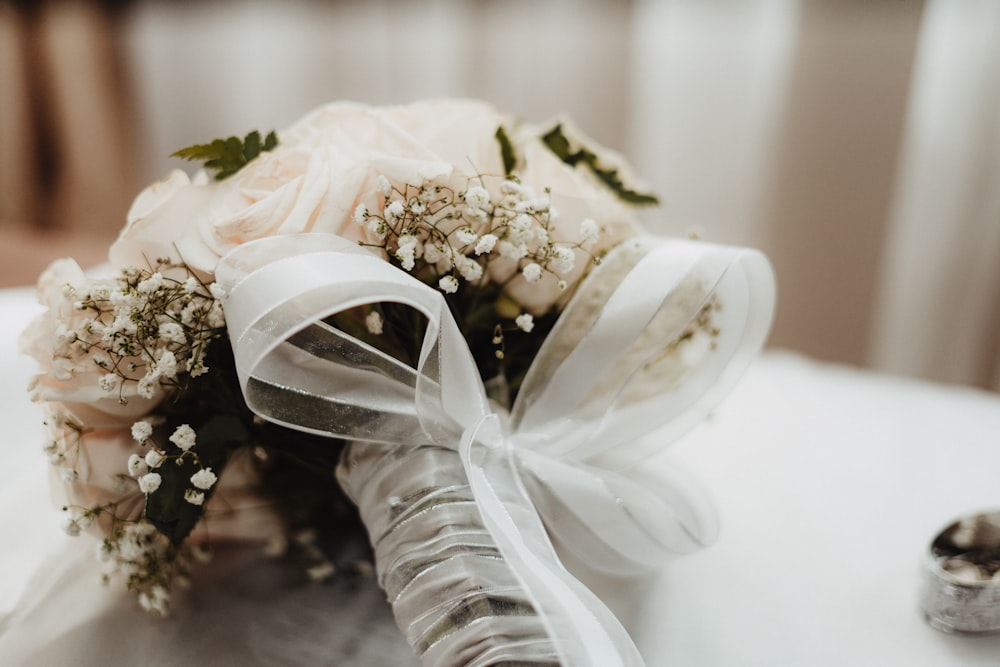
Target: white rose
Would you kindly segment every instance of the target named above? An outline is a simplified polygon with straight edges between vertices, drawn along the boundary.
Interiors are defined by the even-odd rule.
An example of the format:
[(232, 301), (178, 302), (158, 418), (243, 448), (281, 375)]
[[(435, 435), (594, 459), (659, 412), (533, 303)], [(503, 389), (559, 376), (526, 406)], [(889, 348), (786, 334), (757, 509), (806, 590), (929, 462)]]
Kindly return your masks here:
[(88, 278), (72, 259), (56, 260), (40, 277), (38, 284), (38, 301), (47, 309), (32, 321), (22, 334), (19, 341), (22, 352), (34, 358), (39, 363), (39, 373), (32, 379), (29, 389), (34, 401), (62, 403), (84, 425), (96, 428), (115, 428), (128, 425), (151, 410), (162, 397), (162, 392), (158, 387), (153, 399), (144, 399), (135, 395), (134, 386), (129, 383), (122, 391), (129, 399), (124, 405), (120, 402), (118, 390), (110, 392), (100, 387), (99, 380), (108, 374), (97, 366), (94, 356), (78, 345), (72, 345), (73, 333), (88, 317), (88, 312), (77, 309), (74, 305), (84, 291), (106, 284), (110, 288), (114, 284), (110, 279)]
[(197, 271), (210, 276), (219, 257), (243, 242), (268, 236), (306, 232), (327, 232), (359, 241), (366, 232), (352, 220), (359, 203), (375, 209), (379, 203), (375, 183), (381, 174), (399, 187), (431, 181), (461, 190), (476, 173), (501, 174), (502, 168), (494, 134), (505, 118), (488, 106), (477, 102), (457, 100), (419, 103), (403, 107), (374, 108), (352, 103), (336, 103), (316, 110), (279, 135), (279, 146), (254, 160), (235, 175), (221, 182), (209, 181), (203, 173), (192, 180), (178, 170), (140, 194), (129, 213), (127, 224), (109, 253), (114, 264), (146, 265), (147, 259), (178, 256)]
[[(551, 240), (557, 243), (577, 243), (589, 236), (589, 227), (596, 223), (601, 232), (595, 243), (587, 248), (595, 256), (624, 240), (638, 235), (640, 231), (631, 207), (623, 203), (584, 166), (571, 167), (560, 160), (538, 137), (537, 130), (530, 130), (520, 135), (522, 139), (515, 147), (523, 162), (523, 167), (519, 175), (522, 183), (538, 193), (550, 188), (549, 200), (557, 215), (550, 231)], [(572, 270), (560, 276), (546, 271), (538, 281), (527, 281), (524, 275), (518, 275), (507, 286), (508, 293), (527, 310), (537, 315), (542, 314), (566, 293), (558, 287), (561, 279), (571, 284), (587, 270), (590, 256), (582, 250), (575, 250), (575, 259)], [(510, 263), (498, 262), (490, 268), (497, 272), (511, 274)], [(588, 139), (584, 144), (588, 149), (596, 152), (604, 150)], [(603, 162), (605, 152), (598, 152)]]

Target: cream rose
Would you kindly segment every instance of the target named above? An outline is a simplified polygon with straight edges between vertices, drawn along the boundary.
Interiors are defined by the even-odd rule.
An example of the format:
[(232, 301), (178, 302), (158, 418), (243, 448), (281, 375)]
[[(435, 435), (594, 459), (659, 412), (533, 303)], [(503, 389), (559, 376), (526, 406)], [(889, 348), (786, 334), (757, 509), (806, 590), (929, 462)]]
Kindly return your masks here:
[[(547, 188), (551, 191), (548, 196), (556, 215), (552, 228), (552, 240), (559, 243), (576, 243), (584, 238), (582, 226), (587, 219), (596, 223), (601, 232), (596, 243), (587, 250), (596, 255), (639, 233), (631, 208), (623, 204), (587, 170), (567, 166), (540, 141), (536, 132), (526, 132), (521, 135), (531, 137), (517, 146), (524, 163), (520, 178), (540, 194)], [(508, 284), (507, 292), (529, 312), (540, 314), (561, 298), (560, 279), (572, 284), (587, 270), (591, 255), (577, 248), (572, 271), (561, 275), (544, 273), (538, 282), (529, 283), (523, 276), (518, 276)], [(593, 150), (594, 144), (588, 143), (588, 148)]]
[(366, 231), (353, 222), (353, 212), (362, 201), (375, 205), (377, 177), (383, 176), (399, 186), (432, 182), (462, 189), (476, 173), (502, 173), (494, 132), (507, 119), (485, 104), (469, 101), (420, 102), (406, 107), (375, 108), (351, 103), (338, 103), (319, 108), (279, 135), (279, 147), (260, 156), (231, 178), (216, 183), (200, 172), (193, 180), (177, 170), (139, 195), (129, 213), (127, 223), (110, 252), (112, 262), (118, 265), (142, 265), (158, 257), (177, 257), (202, 274), (212, 274), (218, 258), (234, 247), (249, 240), (281, 234), (327, 232), (362, 241)]
[[(430, 184), (450, 189), (454, 197), (474, 184), (486, 187), (497, 202), (505, 171), (496, 137), (497, 127), (505, 127), (518, 159), (518, 176), (523, 184), (541, 196), (546, 190), (558, 217), (552, 225), (552, 241), (563, 245), (582, 241), (584, 220), (601, 231), (597, 243), (587, 249), (596, 254), (637, 233), (630, 210), (584, 166), (571, 168), (554, 155), (538, 137), (553, 124), (538, 127), (522, 126), (480, 101), (444, 100), (389, 107), (371, 107), (353, 103), (335, 103), (313, 111), (279, 135), (279, 146), (262, 154), (235, 175), (221, 182), (211, 181), (203, 171), (192, 180), (177, 170), (139, 195), (129, 213), (127, 225), (110, 251), (114, 264), (144, 265), (160, 257), (176, 257), (209, 279), (219, 258), (238, 244), (267, 236), (319, 231), (379, 245), (373, 231), (355, 221), (355, 210), (380, 211), (386, 199), (379, 191), (380, 178), (387, 179), (398, 190)], [(530, 283), (519, 275), (509, 283), (508, 292), (523, 308), (538, 315), (564, 296), (560, 280), (571, 284), (587, 269), (588, 253), (575, 249), (572, 270), (558, 276), (548, 272)], [(601, 163), (617, 167), (625, 177), (629, 170), (620, 156), (597, 146), (563, 119), (562, 126), (572, 140), (599, 154)], [(518, 268), (513, 261), (497, 261), (490, 270), (496, 279), (508, 279)]]
[(34, 401), (58, 403), (79, 422), (91, 428), (113, 428), (125, 427), (152, 410), (162, 397), (163, 391), (157, 386), (154, 397), (147, 399), (137, 396), (132, 386), (125, 387), (123, 393), (129, 398), (125, 404), (120, 401), (118, 392), (109, 392), (99, 387), (99, 379), (108, 374), (96, 364), (95, 351), (89, 352), (75, 343), (76, 332), (89, 316), (88, 312), (76, 308), (75, 304), (84, 289), (94, 289), (104, 285), (110, 290), (114, 287), (114, 280), (87, 277), (74, 260), (64, 259), (55, 261), (41, 276), (38, 283), (38, 301), (47, 308), (22, 333), (19, 341), (22, 352), (34, 358), (39, 363), (39, 373), (32, 378), (29, 390)]

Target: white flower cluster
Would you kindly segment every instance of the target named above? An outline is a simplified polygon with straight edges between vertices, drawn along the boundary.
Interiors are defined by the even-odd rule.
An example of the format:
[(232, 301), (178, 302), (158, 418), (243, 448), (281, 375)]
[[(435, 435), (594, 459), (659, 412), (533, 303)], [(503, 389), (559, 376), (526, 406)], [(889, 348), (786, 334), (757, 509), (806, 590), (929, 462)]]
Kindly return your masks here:
[[(134, 511), (135, 490), (113, 501), (88, 507), (66, 506), (63, 528), (68, 535), (76, 536), (99, 521), (105, 535), (96, 553), (103, 566), (102, 579), (106, 584), (119, 575), (125, 577), (128, 589), (137, 593), (139, 604), (148, 612), (159, 615), (167, 615), (173, 584), (183, 585), (186, 580), (190, 555), (198, 555), (187, 547), (176, 547), (146, 519), (119, 513), (120, 508), (126, 512)], [(127, 469), (140, 493), (146, 496), (159, 491), (163, 478), (157, 470), (171, 462), (179, 465), (189, 459), (198, 464), (196, 449), (197, 439), (195, 431), (187, 424), (179, 425), (168, 438), (174, 447), (159, 448), (153, 441), (154, 430), (153, 417), (135, 422), (131, 428), (131, 435), (140, 446), (148, 448), (144, 456), (134, 452), (128, 458)], [(50, 425), (57, 434), (47, 448), (50, 458), (65, 469), (73, 466), (80, 455), (79, 446), (85, 430), (70, 418), (54, 414), (50, 419)], [(190, 485), (184, 492), (184, 500), (199, 507), (205, 502), (205, 495), (219, 480), (211, 467), (200, 467), (189, 478)]]
[(149, 522), (142, 520), (134, 522), (124, 522), (117, 524), (113, 534), (98, 544), (97, 557), (102, 565), (102, 579), (106, 584), (116, 577), (124, 577), (128, 589), (136, 593), (141, 607), (152, 614), (164, 616), (168, 614), (172, 585), (184, 586), (187, 581), (190, 557), (185, 550), (179, 550)]
[(214, 284), (206, 286), (190, 275), (183, 281), (168, 277), (160, 272), (174, 267), (162, 264), (153, 271), (127, 268), (110, 278), (88, 280), (79, 286), (65, 285), (63, 297), (72, 304), (68, 316), (59, 319), (53, 356), (53, 375), (57, 380), (70, 381), (76, 375), (97, 373), (97, 384), (104, 391), (117, 392), (120, 402), (125, 403), (132, 394), (148, 399), (153, 398), (161, 387), (180, 387), (184, 374), (194, 378), (207, 371), (204, 359), (208, 343), (223, 334), (225, 323), (220, 300), (222, 294)]
[[(355, 209), (354, 220), (379, 242), (370, 245), (381, 248), (405, 270), (414, 273), (447, 294), (458, 292), (462, 280), (477, 286), (490, 279), (501, 286), (518, 275), (528, 283), (537, 283), (547, 272), (561, 277), (573, 271), (579, 249), (585, 252), (598, 241), (601, 233), (599, 225), (591, 219), (580, 223), (580, 238), (570, 243), (555, 242), (552, 233), (558, 217), (546, 193), (539, 195), (513, 178), (501, 179), (495, 193), (484, 187), (484, 176), (472, 179), (465, 190), (456, 194), (452, 189), (431, 183), (395, 185), (381, 175), (376, 186), (382, 202), (381, 211), (371, 211), (362, 203)], [(565, 279), (559, 281), (560, 290), (567, 287)]]
[[(147, 496), (156, 492), (162, 483), (162, 475), (155, 471), (169, 460), (180, 466), (190, 456), (197, 464), (198, 458), (194, 450), (196, 443), (196, 432), (187, 424), (179, 425), (168, 439), (176, 447), (171, 450), (165, 450), (158, 447), (152, 442), (153, 426), (149, 421), (141, 420), (132, 425), (131, 432), (134, 439), (142, 446), (150, 446), (144, 457), (132, 452), (127, 463), (129, 474), (138, 480), (139, 489)], [(184, 500), (193, 505), (200, 506), (204, 504), (206, 492), (214, 486), (218, 478), (210, 467), (200, 467), (189, 479), (191, 486), (184, 490)]]

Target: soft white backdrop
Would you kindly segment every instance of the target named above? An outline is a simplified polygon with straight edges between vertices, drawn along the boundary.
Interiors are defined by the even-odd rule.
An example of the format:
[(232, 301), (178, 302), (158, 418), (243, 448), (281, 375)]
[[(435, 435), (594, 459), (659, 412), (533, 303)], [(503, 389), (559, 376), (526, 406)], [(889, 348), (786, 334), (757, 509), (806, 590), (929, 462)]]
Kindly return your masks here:
[[(33, 70), (59, 74), (46, 97), (61, 111), (51, 133), (68, 136), (57, 192), (34, 199), (63, 205), (47, 212), (50, 224), (98, 230), (102, 245), (118, 226), (135, 189), (179, 164), (165, 157), (181, 146), (255, 128), (282, 128), (311, 107), (337, 98), (389, 104), (433, 96), (476, 96), (533, 121), (565, 111), (598, 140), (628, 154), (665, 205), (647, 220), (654, 231), (682, 235), (695, 228), (707, 240), (757, 245), (771, 256), (779, 276), (779, 310), (771, 343), (818, 356), (937, 380), (1000, 387), (1000, 187), (1000, 3), (990, 0), (843, 2), (832, 0), (536, 0), (397, 0), (156, 2), (145, 0), (103, 22), (87, 4), (59, 3), (32, 24), (0, 7), (0, 70), (5, 90), (30, 89), (33, 81), (15, 66), (19, 44), (44, 49)], [(12, 94), (0, 103), (0, 120), (10, 141), (0, 149), (0, 219), (29, 220), (46, 206), (19, 206), (33, 156), (17, 127), (31, 121), (31, 107)], [(33, 27), (34, 41), (16, 39), (26, 24)], [(98, 46), (115, 45), (102, 60)], [(113, 62), (115, 77), (100, 75)]]

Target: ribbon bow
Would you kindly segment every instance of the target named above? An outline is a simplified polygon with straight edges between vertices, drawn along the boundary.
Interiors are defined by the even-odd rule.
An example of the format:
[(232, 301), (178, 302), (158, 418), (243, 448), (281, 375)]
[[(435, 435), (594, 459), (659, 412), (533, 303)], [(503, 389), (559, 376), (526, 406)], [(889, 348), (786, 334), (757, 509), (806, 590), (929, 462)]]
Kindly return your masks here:
[[(628, 634), (601, 601), (562, 567), (545, 530), (595, 568), (621, 571), (660, 564), (667, 553), (692, 550), (712, 536), (706, 512), (674, 485), (627, 471), (701, 419), (731, 387), (764, 343), (774, 307), (774, 280), (766, 259), (757, 251), (650, 237), (631, 240), (614, 249), (582, 284), (561, 315), (530, 368), (510, 414), (490, 402), (469, 348), (441, 293), (346, 240), (332, 235), (306, 234), (261, 239), (239, 246), (220, 261), (215, 277), (227, 292), (225, 311), (241, 385), (249, 407), (263, 418), (309, 433), (411, 447), (418, 438), (458, 450), (485, 525), (536, 608), (566, 664), (599, 667), (644, 664)], [(379, 302), (400, 302), (424, 314), (427, 324), (417, 367), (412, 369), (323, 321), (342, 310)], [(715, 298), (719, 304), (712, 321), (718, 335), (691, 336), (691, 324)]]

